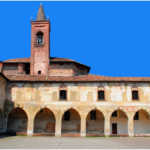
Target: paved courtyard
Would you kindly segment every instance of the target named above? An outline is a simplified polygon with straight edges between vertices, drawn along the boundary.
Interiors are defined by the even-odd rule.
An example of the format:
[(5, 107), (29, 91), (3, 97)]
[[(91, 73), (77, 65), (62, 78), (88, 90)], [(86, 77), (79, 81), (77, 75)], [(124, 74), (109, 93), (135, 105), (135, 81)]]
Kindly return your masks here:
[(112, 137), (90, 137), (83, 138), (65, 137), (58, 138), (56, 137), (29, 137), (23, 136), (5, 137), (1, 136), (0, 139), (0, 149), (6, 149), (4, 148), (11, 149), (56, 149), (127, 149), (125, 148), (132, 149), (150, 149), (150, 138), (148, 137)]

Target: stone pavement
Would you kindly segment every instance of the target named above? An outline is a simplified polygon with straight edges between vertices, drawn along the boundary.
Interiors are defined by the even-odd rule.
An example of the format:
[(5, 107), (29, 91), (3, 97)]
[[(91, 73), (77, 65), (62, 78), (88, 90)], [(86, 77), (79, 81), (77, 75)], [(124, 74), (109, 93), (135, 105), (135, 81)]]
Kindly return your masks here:
[(105, 137), (87, 137), (83, 138), (79, 137), (59, 137), (61, 138), (55, 137), (29, 137), (23, 136), (5, 137), (1, 136), (0, 139), (0, 149), (6, 149), (4, 148), (13, 149), (128, 149), (150, 149), (150, 137)]

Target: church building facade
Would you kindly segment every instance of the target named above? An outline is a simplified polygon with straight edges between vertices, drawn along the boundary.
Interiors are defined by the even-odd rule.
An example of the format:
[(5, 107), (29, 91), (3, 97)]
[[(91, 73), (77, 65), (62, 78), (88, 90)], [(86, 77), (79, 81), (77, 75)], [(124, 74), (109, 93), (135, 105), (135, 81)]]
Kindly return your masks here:
[(29, 58), (10, 59), (4, 61), (0, 61), (0, 133), (34, 136), (52, 136), (61, 137), (72, 136), (76, 137), (95, 136), (150, 136), (150, 77), (112, 77), (89, 74), (90, 70), (90, 67), (70, 59), (66, 58), (50, 57), (50, 31), (51, 31), (49, 18), (46, 20), (42, 4), (40, 5), (37, 16), (36, 21), (31, 20), (31, 57)]

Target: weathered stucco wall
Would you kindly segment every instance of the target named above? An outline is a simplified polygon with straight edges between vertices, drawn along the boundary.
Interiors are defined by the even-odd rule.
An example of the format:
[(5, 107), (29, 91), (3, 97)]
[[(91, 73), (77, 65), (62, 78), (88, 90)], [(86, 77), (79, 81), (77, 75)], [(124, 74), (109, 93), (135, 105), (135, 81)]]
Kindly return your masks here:
[[(20, 83), (7, 83), (5, 106), (5, 111), (6, 117), (15, 107), (21, 107), (26, 111), (27, 115), (30, 119), (28, 127), (28, 132), (47, 132), (46, 127), (54, 126), (54, 125), (47, 124), (48, 122), (55, 123), (55, 132), (58, 134), (61, 134), (61, 131), (70, 132), (77, 132), (75, 131), (81, 132), (86, 132), (86, 125), (83, 124), (86, 123), (86, 118), (89, 112), (94, 109), (100, 110), (104, 116), (103, 120), (101, 116), (101, 122), (99, 127), (97, 127), (98, 121), (94, 121), (89, 123), (89, 128), (92, 132), (107, 133), (107, 134), (112, 133), (111, 128), (111, 123), (118, 123), (118, 134), (124, 134), (131, 133), (133, 136), (133, 117), (136, 110), (143, 109), (150, 113), (150, 96), (149, 91), (150, 89), (149, 84), (143, 83), (137, 83), (135, 84), (129, 83), (77, 83)], [(65, 111), (72, 108), (78, 112), (81, 119), (81, 121), (78, 121), (71, 130), (70, 125), (67, 121), (65, 125), (62, 118)], [(46, 120), (43, 120), (44, 124), (40, 123), (42, 119), (34, 122), (35, 115), (43, 108), (47, 108), (54, 113), (55, 119), (51, 120), (51, 116), (47, 116)], [(128, 117), (129, 126), (125, 126), (127, 120), (123, 120), (124, 118), (111, 119), (110, 117), (113, 111), (119, 109), (124, 111)], [(65, 85), (67, 90), (67, 100), (60, 100), (59, 95), (59, 90), (61, 85)], [(105, 92), (105, 100), (98, 101), (97, 89), (99, 85), (103, 85)], [(139, 92), (139, 100), (132, 100), (131, 90), (133, 85), (137, 85)], [(81, 130), (79, 131), (79, 125)]]
[[(150, 85), (145, 83), (139, 83), (135, 84), (127, 83), (100, 83), (102, 84), (96, 83), (69, 83), (65, 84), (67, 88), (67, 99), (68, 101), (77, 102), (97, 102), (98, 98), (97, 91), (97, 89), (99, 85), (103, 85), (105, 90), (105, 98), (106, 102), (129, 102), (136, 103), (136, 104), (140, 102), (150, 102)], [(45, 83), (47, 84), (41, 83), (32, 84), (28, 83), (24, 84), (25, 83), (12, 83), (7, 85), (7, 99), (10, 101), (23, 101), (21, 102), (29, 101), (44, 102), (59, 101), (59, 89), (62, 84), (63, 83)], [(133, 84), (137, 86), (139, 90), (139, 101), (133, 101), (132, 98), (132, 93), (131, 93)]]

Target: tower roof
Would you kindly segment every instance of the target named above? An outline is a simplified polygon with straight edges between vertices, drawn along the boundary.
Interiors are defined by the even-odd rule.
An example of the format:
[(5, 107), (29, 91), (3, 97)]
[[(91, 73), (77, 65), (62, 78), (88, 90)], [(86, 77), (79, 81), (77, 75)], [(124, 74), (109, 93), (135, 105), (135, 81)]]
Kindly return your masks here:
[(40, 5), (37, 16), (36, 21), (46, 21), (46, 20), (43, 7), (41, 3)]

